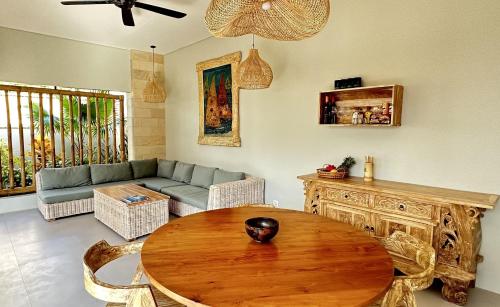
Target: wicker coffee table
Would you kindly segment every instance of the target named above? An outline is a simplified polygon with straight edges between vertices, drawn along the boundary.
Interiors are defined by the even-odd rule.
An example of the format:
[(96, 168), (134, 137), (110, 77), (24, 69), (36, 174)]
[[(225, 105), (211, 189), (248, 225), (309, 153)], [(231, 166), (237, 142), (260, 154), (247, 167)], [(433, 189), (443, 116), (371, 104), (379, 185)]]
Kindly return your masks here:
[[(142, 187), (134, 184), (120, 185), (94, 189), (94, 207), (95, 217), (100, 221), (112, 229), (124, 238), (129, 241), (133, 240), (141, 236), (151, 233), (159, 227), (167, 223), (169, 219), (169, 212), (168, 208), (169, 196)], [(125, 203), (123, 199), (137, 195), (143, 195), (149, 197), (145, 201), (129, 204)]]

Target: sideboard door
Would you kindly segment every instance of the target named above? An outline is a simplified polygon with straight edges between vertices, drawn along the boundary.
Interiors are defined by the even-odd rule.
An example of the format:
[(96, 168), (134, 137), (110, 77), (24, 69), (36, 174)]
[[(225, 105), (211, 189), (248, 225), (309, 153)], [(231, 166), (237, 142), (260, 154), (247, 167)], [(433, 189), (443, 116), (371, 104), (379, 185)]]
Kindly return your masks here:
[(373, 218), (375, 226), (375, 235), (381, 237), (386, 237), (391, 235), (394, 231), (398, 230), (407, 233), (428, 243), (432, 245), (433, 237), (433, 231), (434, 227), (430, 225), (405, 219), (400, 217), (394, 217), (388, 216), (381, 214), (373, 214)]
[(371, 225), (371, 216), (370, 212), (363, 210), (353, 208), (349, 207), (341, 206), (331, 202), (325, 202), (321, 204), (325, 209), (325, 216), (326, 216), (340, 222), (345, 223), (352, 225), (357, 229), (371, 233), (373, 229)]

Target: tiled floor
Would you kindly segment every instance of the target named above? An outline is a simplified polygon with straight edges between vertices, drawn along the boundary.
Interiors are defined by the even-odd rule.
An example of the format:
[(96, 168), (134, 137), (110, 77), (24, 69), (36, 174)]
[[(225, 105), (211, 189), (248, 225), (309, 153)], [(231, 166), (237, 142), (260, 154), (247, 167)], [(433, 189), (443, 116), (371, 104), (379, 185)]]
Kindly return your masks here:
[[(112, 244), (123, 243), (123, 239), (97, 220), (90, 214), (61, 219), (51, 223), (46, 222), (36, 209), (0, 215), (0, 307), (45, 306), (83, 307), (104, 306), (103, 302), (96, 300), (86, 293), (83, 287), (81, 257), (85, 250), (92, 244), (103, 239)], [(131, 256), (118, 260), (103, 268), (98, 275), (103, 280), (116, 284), (128, 284), (133, 274), (138, 261), (138, 256)], [(472, 289), (469, 306), (480, 307), (500, 306), (500, 295), (480, 289)], [(428, 290), (417, 294), (417, 301), (421, 307), (434, 307), (456, 306), (441, 300), (438, 290)]]

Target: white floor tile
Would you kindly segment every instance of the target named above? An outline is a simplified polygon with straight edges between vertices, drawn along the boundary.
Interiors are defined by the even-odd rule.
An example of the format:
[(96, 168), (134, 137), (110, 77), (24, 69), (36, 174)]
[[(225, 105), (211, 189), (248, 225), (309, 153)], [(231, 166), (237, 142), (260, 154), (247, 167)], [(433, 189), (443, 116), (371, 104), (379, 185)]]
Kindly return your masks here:
[[(4, 220), (0, 220), (0, 248), (5, 247), (11, 247), (10, 237), (5, 222), (2, 221)], [(1, 214), (0, 216), (2, 216)]]
[[(21, 273), (17, 265), (14, 266), (10, 265), (8, 267), (4, 266), (0, 271), (0, 306), (10, 307), (25, 306), (29, 306), (28, 295), (23, 282)], [(6, 254), (0, 254), (4, 256)], [(5, 253), (5, 250), (2, 252)]]
[(13, 249), (11, 245), (2, 245), (4, 246), (0, 246), (0, 274), (5, 271), (9, 271), (13, 269), (18, 269), (18, 263)]
[(20, 285), (6, 288), (2, 287), (0, 301), (0, 306), (7, 307), (31, 307), (27, 292), (22, 284)]

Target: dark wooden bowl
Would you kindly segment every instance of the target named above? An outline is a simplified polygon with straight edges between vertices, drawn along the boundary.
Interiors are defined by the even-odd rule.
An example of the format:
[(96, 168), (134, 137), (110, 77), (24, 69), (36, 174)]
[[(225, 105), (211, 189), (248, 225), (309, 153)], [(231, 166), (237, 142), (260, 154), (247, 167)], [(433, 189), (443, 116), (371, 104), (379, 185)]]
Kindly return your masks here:
[(245, 221), (245, 228), (248, 235), (257, 242), (262, 243), (270, 241), (277, 233), (279, 229), (279, 222), (273, 218), (263, 217), (254, 217), (256, 218), (251, 218)]

